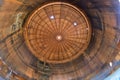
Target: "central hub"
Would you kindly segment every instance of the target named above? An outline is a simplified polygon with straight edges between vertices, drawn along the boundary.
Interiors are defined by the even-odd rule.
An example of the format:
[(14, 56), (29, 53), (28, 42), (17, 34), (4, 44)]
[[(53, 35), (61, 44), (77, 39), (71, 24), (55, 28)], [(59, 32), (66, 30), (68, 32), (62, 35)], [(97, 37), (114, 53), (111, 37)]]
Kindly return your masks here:
[(62, 36), (61, 35), (57, 35), (56, 38), (57, 41), (61, 41), (62, 40)]
[(53, 2), (44, 5), (35, 10), (32, 13), (27, 20), (27, 21), (24, 28), (24, 36), (26, 44), (28, 48), (35, 57), (44, 62), (55, 64), (61, 63), (65, 63), (77, 58), (78, 57), (82, 54), (84, 53), (84, 52), (87, 48), (90, 41), (91, 35), (91, 28), (86, 16), (85, 16), (84, 12), (76, 7), (68, 3), (60, 2)]

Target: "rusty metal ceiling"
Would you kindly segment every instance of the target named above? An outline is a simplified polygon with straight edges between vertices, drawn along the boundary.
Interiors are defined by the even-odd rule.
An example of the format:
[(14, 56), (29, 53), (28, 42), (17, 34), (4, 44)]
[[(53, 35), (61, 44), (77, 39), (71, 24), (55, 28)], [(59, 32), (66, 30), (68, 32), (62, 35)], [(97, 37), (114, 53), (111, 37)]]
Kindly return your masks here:
[[(10, 76), (11, 80), (13, 80), (17, 78), (20, 80), (89, 80), (98, 73), (106, 67), (108, 66), (107, 64), (115, 59), (115, 56), (118, 54), (119, 50), (117, 47), (118, 41), (119, 43), (120, 21), (120, 4), (118, 0), (1, 0), (0, 3), (0, 55), (1, 59), (4, 63), (4, 66), (3, 63), (1, 65), (6, 67), (0, 72), (0, 73), (5, 79), (7, 74), (8, 75), (9, 72), (13, 76)], [(78, 8), (79, 9), (83, 10), (89, 20), (92, 29), (91, 38), (89, 45), (81, 55), (72, 60), (67, 62), (54, 64), (55, 63), (49, 63), (49, 61), (44, 61), (33, 55), (33, 53), (29, 48), (25, 41), (24, 34), (24, 27), (27, 20), (33, 12), (41, 6), (45, 5), (52, 2), (64, 2), (72, 5)], [(58, 42), (60, 40), (61, 42), (61, 35), (58, 35), (57, 38)], [(55, 18), (51, 15), (51, 19)], [(68, 16), (71, 14), (67, 12)], [(72, 25), (78, 25), (76, 24), (72, 23), (74, 24)], [(37, 45), (41, 45), (34, 43)], [(37, 24), (32, 23), (35, 25)], [(39, 48), (35, 48), (38, 49), (39, 51)], [(61, 59), (60, 57), (59, 60)]]

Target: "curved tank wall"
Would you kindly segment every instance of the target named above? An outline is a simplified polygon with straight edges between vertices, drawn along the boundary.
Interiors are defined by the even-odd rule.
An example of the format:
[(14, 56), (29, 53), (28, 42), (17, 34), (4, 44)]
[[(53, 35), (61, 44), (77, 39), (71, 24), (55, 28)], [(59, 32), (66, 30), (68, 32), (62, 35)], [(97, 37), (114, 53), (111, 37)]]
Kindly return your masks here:
[[(18, 78), (21, 80), (89, 80), (98, 73), (106, 67), (109, 62), (114, 61), (115, 57), (118, 53), (120, 49), (117, 49), (117, 44), (119, 43), (120, 33), (119, 35), (120, 29), (120, 2), (117, 0), (1, 0), (0, 3), (0, 56), (2, 61), (5, 62), (5, 66), (6, 66), (5, 71), (2, 72), (7, 74), (2, 76), (2, 77), (6, 78), (6, 75), (7, 75), (11, 72), (14, 76), (11, 77), (11, 80), (13, 80), (13, 78)], [(48, 63), (40, 60), (32, 54), (32, 53), (27, 46), (23, 35), (23, 28), (26, 21), (32, 12), (39, 7), (43, 5), (45, 5), (51, 2), (65, 2), (73, 5), (80, 9), (82, 9), (85, 13), (89, 20), (92, 28), (92, 35), (90, 43), (88, 47), (83, 53), (83, 54), (78, 57), (70, 62), (54, 64)], [(8, 73), (4, 72), (7, 70), (8, 70)], [(70, 13), (67, 14), (70, 15)]]

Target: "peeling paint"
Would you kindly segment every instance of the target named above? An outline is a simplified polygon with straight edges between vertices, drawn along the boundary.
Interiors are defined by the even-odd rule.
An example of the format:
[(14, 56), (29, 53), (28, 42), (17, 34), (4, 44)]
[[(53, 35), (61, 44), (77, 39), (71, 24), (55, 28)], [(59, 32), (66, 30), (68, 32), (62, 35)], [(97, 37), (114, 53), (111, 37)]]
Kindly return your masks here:
[(16, 20), (15, 21), (11, 26), (11, 31), (14, 32), (22, 28), (23, 23), (25, 16), (24, 18), (25, 14), (26, 13), (20, 12), (16, 15)]

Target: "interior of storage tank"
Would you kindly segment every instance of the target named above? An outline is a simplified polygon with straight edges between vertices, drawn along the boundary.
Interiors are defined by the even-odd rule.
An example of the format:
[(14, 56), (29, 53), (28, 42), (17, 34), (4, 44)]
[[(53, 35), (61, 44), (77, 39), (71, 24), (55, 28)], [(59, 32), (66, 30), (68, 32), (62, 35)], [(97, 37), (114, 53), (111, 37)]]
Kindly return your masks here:
[(116, 71), (116, 70), (120, 68), (120, 0), (0, 0), (0, 75), (3, 80), (104, 80), (111, 79), (108, 77)]

